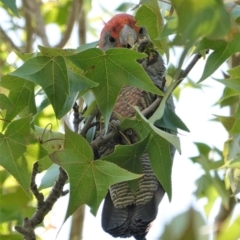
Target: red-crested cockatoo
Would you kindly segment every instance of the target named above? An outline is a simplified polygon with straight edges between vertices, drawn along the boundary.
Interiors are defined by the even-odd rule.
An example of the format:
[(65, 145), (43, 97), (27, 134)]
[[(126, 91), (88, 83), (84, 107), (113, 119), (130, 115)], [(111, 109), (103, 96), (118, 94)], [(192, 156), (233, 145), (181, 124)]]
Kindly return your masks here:
[[(111, 186), (105, 199), (102, 214), (102, 225), (103, 229), (114, 237), (120, 237), (125, 238), (133, 236), (136, 240), (142, 240), (146, 239), (146, 235), (152, 221), (156, 218), (158, 211), (158, 206), (164, 196), (165, 191), (157, 179), (152, 170), (148, 154), (143, 154), (140, 160), (142, 167), (142, 172), (144, 176), (140, 178), (136, 194), (133, 193), (125, 181)], [(136, 43), (138, 46), (138, 51), (144, 51), (145, 44), (150, 42), (149, 38), (145, 29), (137, 26), (133, 16), (128, 14), (118, 14), (108, 21), (102, 30), (99, 42), (99, 48), (105, 51), (110, 48), (132, 48)], [(156, 99), (155, 95), (138, 88), (130, 86), (123, 86), (117, 100), (114, 109), (115, 112), (123, 117), (133, 117), (136, 111), (130, 106), (137, 106), (142, 110), (150, 105)], [(143, 67), (156, 86), (163, 90), (164, 81), (163, 78), (165, 70), (164, 64), (160, 55), (154, 50), (155, 57), (150, 59), (150, 57), (145, 59), (140, 63)], [(120, 136), (110, 142), (107, 146), (101, 148), (97, 154), (101, 157), (113, 152), (115, 144), (124, 144), (124, 141)], [(174, 105), (171, 97), (167, 102), (168, 107), (174, 110)], [(171, 155), (173, 159), (174, 151), (171, 147)], [(114, 113), (111, 119), (114, 120)]]

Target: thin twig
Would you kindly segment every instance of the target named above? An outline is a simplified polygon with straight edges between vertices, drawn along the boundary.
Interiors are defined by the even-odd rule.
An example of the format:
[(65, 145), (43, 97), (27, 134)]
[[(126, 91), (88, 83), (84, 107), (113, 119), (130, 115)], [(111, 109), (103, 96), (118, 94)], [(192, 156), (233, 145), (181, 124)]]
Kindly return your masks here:
[(40, 138), (39, 139), (40, 143), (44, 142), (43, 141), (43, 138), (45, 134), (47, 127), (50, 126), (49, 132), (50, 131), (51, 133), (52, 129), (52, 123), (48, 123), (45, 127)]
[(89, 129), (93, 126), (92, 123), (93, 119), (96, 117), (99, 112), (99, 110), (97, 107), (94, 111), (89, 117), (83, 127), (80, 133), (81, 135), (85, 137), (86, 134)]
[(59, 168), (59, 173), (58, 178), (55, 183), (49, 195), (44, 202), (44, 197), (42, 193), (39, 192), (36, 184), (35, 181), (36, 176), (38, 172), (38, 163), (35, 163), (33, 167), (31, 182), (31, 183), (30, 187), (32, 192), (37, 200), (37, 208), (35, 212), (29, 220), (29, 218), (25, 218), (22, 226), (15, 226), (15, 230), (19, 232), (23, 237), (26, 240), (36, 240), (36, 236), (34, 230), (37, 225), (41, 223), (48, 212), (50, 211), (57, 200), (59, 198), (64, 194), (66, 194), (66, 191), (63, 192), (63, 188), (68, 178), (66, 172), (61, 168)]
[(183, 81), (186, 76), (187, 78), (187, 76), (192, 69), (198, 61), (202, 56), (200, 53), (199, 53), (195, 54), (195, 55), (192, 60), (188, 65), (185, 70), (180, 73), (178, 78), (179, 82), (178, 86), (182, 81)]
[[(102, 134), (99, 135), (95, 140), (91, 142), (91, 146), (94, 151), (98, 150), (99, 148), (100, 147), (105, 143), (116, 137), (119, 133), (119, 131), (117, 127), (115, 128), (110, 130), (106, 135)], [(105, 129), (102, 131), (105, 132)], [(120, 126), (120, 123), (119, 124)]]
[(78, 133), (79, 128), (79, 124), (83, 119), (80, 114), (79, 111), (79, 107), (77, 103), (78, 102), (75, 102), (72, 108), (73, 108), (73, 117), (74, 115), (73, 124), (74, 132)]

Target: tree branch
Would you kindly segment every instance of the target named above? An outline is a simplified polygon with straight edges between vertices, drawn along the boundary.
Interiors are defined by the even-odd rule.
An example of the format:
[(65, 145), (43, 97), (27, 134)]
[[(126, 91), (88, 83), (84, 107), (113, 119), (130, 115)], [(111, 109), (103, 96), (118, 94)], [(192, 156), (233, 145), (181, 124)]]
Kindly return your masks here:
[(93, 119), (96, 117), (99, 112), (99, 109), (97, 108), (95, 108), (94, 112), (90, 115), (83, 127), (80, 133), (81, 135), (85, 137), (88, 130), (93, 126), (92, 123)]
[(50, 46), (46, 33), (45, 29), (45, 25), (40, 9), (40, 1), (38, 4), (37, 0), (22, 0), (24, 1), (24, 5), (23, 5), (25, 13), (28, 14), (25, 16), (29, 15), (29, 22), (31, 22), (31, 28), (32, 26), (32, 21), (36, 21), (35, 22), (36, 27), (34, 29), (36, 34), (40, 37), (42, 41), (44, 46), (50, 47)]
[[(86, 43), (86, 16), (85, 10), (86, 9), (82, 8), (81, 9), (79, 20), (78, 30), (79, 40), (79, 45), (87, 44)], [(82, 3), (82, 0), (81, 1)]]
[(0, 35), (3, 39), (4, 41), (9, 43), (14, 50), (19, 51), (20, 51), (20, 48), (14, 44), (14, 42), (12, 40), (2, 28), (0, 25)]
[(230, 197), (229, 200), (229, 207), (227, 210), (223, 204), (221, 204), (220, 209), (215, 219), (214, 224), (215, 227), (214, 228), (215, 231), (217, 236), (221, 233), (222, 226), (227, 218), (229, 217), (237, 203), (235, 198), (234, 197)]
[(63, 48), (69, 39), (71, 35), (75, 21), (79, 18), (78, 17), (83, 5), (82, 1), (76, 0), (74, 0), (72, 3), (71, 9), (68, 15), (69, 16), (67, 22), (66, 26), (66, 30), (62, 36), (62, 38), (59, 43), (54, 47), (58, 48)]
[(44, 202), (44, 198), (43, 194), (38, 191), (37, 186), (35, 182), (35, 179), (38, 172), (38, 163), (36, 162), (33, 166), (33, 168), (30, 188), (32, 192), (37, 200), (37, 208), (35, 212), (31, 218), (26, 218), (24, 219), (22, 227), (20, 226), (15, 226), (15, 230), (19, 232), (23, 237), (26, 240), (36, 240), (36, 236), (34, 230), (37, 225), (41, 223), (46, 215), (52, 208), (52, 207), (57, 200), (57, 199), (66, 194), (66, 192), (63, 192), (63, 188), (68, 178), (66, 172), (61, 168), (59, 168), (59, 175), (49, 195)]
[(26, 37), (26, 41), (25, 52), (30, 52), (32, 51), (33, 37), (33, 33), (34, 31), (32, 25), (32, 20), (31, 13), (30, 15), (31, 10), (29, 10), (29, 6), (27, 0), (24, 0), (22, 1), (23, 5), (23, 9), (25, 17), (25, 25)]

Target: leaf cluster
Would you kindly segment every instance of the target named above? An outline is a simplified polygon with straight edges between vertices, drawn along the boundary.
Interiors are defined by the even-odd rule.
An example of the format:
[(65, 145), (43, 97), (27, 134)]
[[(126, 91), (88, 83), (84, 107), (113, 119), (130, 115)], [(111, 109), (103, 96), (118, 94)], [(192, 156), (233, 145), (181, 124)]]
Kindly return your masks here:
[[(138, 25), (146, 28), (151, 40), (158, 51), (166, 54), (166, 59), (169, 59), (169, 50), (177, 46), (185, 46), (179, 61), (167, 77), (168, 91), (164, 93), (155, 86), (138, 61), (148, 56), (130, 49), (110, 49), (104, 52), (96, 47), (97, 43), (87, 44), (75, 49), (65, 49), (39, 46), (35, 53), (22, 53), (20, 48), (14, 47), (17, 56), (23, 63), (14, 70), (9, 66), (4, 68), (5, 73), (0, 82), (0, 108), (1, 112), (0, 127), (0, 177), (0, 187), (6, 186), (10, 174), (22, 188), (17, 187), (11, 196), (20, 195), (20, 202), (13, 202), (19, 209), (21, 204), (30, 208), (26, 199), (32, 198), (29, 189), (33, 164), (38, 161), (41, 171), (46, 171), (39, 188), (51, 187), (57, 176), (56, 168), (60, 166), (67, 172), (70, 185), (70, 198), (66, 218), (70, 216), (81, 204), (89, 205), (93, 214), (95, 214), (109, 187), (113, 184), (126, 180), (134, 191), (137, 179), (142, 176), (138, 158), (144, 153), (148, 153), (154, 173), (163, 186), (170, 200), (172, 193), (170, 144), (180, 152), (180, 142), (178, 137), (159, 129), (167, 129), (176, 133), (178, 129), (189, 131), (184, 123), (172, 112), (166, 108), (167, 99), (183, 80), (194, 65), (183, 71), (182, 66), (190, 53), (199, 53), (203, 56), (210, 50), (202, 75), (198, 81), (202, 81), (210, 76), (226, 61), (234, 54), (239, 53), (239, 25), (240, 11), (237, 5), (228, 4), (224, 5), (222, 1), (208, 0), (186, 0), (182, 1), (172, 0), (168, 8), (162, 2), (160, 6), (165, 11), (160, 12), (159, 1), (141, 0), (135, 15)], [(232, 137), (225, 144), (223, 155), (219, 149), (214, 149), (219, 155), (219, 162), (208, 158), (212, 150), (207, 146), (197, 143), (200, 154), (191, 160), (203, 166), (204, 174), (198, 181), (197, 197), (206, 196), (210, 199), (205, 212), (209, 212), (218, 196), (223, 200), (223, 205), (227, 207), (231, 193), (222, 180), (219, 167), (227, 168), (227, 181), (234, 194), (239, 193), (239, 129), (240, 110), (239, 103), (240, 81), (239, 66), (229, 71), (230, 78), (217, 80), (225, 85), (226, 89), (220, 102), (224, 106), (235, 106), (231, 117), (217, 116)], [(110, 120), (117, 97), (121, 89), (125, 85), (133, 86), (158, 95), (159, 101), (156, 110), (149, 119), (136, 107), (136, 117), (121, 119), (113, 134), (121, 134), (128, 129), (132, 129), (139, 135), (139, 142), (129, 145), (117, 146), (112, 154), (95, 161), (92, 144), (96, 123), (96, 115), (100, 113), (106, 130), (112, 124)], [(60, 27), (64, 27), (64, 20), (59, 16), (70, 6), (66, 4), (52, 14), (43, 15), (47, 24), (57, 19)], [(78, 107), (76, 114), (78, 131), (74, 132), (69, 128), (68, 117), (72, 118), (72, 108), (78, 99)], [(20, 217), (14, 212), (8, 219), (10, 209), (4, 203), (0, 213), (4, 222), (15, 220), (20, 221)], [(18, 15), (15, 1), (2, 1), (5, 9), (11, 10), (12, 14)], [(1, 195), (1, 199), (8, 199), (10, 194)], [(189, 219), (196, 217), (194, 211), (189, 214)], [(0, 55), (0, 61), (6, 57), (2, 51)], [(187, 228), (191, 230), (193, 226), (188, 222)], [(62, 119), (66, 122), (63, 133)], [(181, 235), (186, 236), (190, 232), (186, 231)], [(42, 42), (44, 43), (44, 35), (41, 34)], [(27, 213), (22, 211), (21, 216)]]

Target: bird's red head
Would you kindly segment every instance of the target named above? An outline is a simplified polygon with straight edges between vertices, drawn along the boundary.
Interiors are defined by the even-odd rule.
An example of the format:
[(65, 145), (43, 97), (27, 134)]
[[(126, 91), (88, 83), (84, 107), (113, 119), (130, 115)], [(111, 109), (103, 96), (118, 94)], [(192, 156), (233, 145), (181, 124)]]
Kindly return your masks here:
[(101, 33), (99, 43), (99, 47), (103, 50), (107, 50), (108, 48), (121, 47), (125, 47), (129, 48), (133, 46), (134, 43), (138, 41), (146, 35), (146, 32), (144, 28), (136, 26), (136, 22), (133, 16), (128, 14), (120, 14), (116, 15), (106, 23)]

